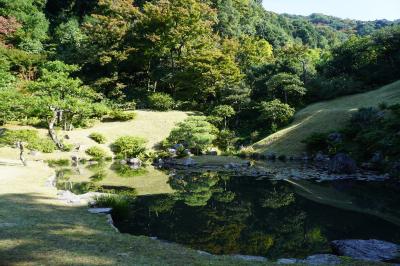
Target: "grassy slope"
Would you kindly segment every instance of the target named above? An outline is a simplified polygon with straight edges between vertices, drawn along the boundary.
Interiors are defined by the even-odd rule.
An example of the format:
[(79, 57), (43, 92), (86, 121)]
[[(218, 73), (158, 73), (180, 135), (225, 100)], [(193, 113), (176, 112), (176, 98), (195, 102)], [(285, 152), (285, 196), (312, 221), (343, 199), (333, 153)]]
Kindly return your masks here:
[(380, 103), (385, 102), (389, 104), (400, 103), (400, 81), (396, 82), (373, 91), (339, 98), (330, 101), (315, 103), (301, 110), (295, 115), (294, 120), (287, 128), (281, 130), (254, 144), (253, 147), (257, 152), (266, 153), (271, 152), (288, 155), (297, 155), (304, 151), (304, 144), (300, 142), (314, 132), (327, 132), (339, 129), (347, 122), (352, 113), (361, 107), (377, 106)]

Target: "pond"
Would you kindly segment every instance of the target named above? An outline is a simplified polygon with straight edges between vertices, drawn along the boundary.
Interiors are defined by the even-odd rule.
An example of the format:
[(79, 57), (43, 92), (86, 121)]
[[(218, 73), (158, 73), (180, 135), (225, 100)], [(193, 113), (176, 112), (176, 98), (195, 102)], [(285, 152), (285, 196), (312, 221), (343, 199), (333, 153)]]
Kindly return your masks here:
[[(216, 254), (240, 254), (264, 256), (269, 258), (296, 257), (301, 258), (312, 254), (332, 252), (329, 244), (331, 240), (346, 239), (377, 239), (400, 243), (400, 187), (398, 183), (388, 182), (369, 182), (356, 180), (323, 181), (282, 178), (282, 173), (287, 173), (288, 164), (279, 171), (279, 166), (274, 168), (275, 176), (264, 177), (242, 176), (222, 171), (192, 172), (173, 169), (162, 171), (152, 168), (147, 168), (146, 172), (129, 178), (123, 177), (108, 176), (100, 181), (92, 180), (92, 183), (99, 183), (101, 187), (114, 188), (129, 187), (135, 191), (135, 182), (142, 179), (150, 183), (146, 193), (139, 193), (126, 213), (122, 215), (114, 215), (116, 226), (124, 233), (156, 237), (163, 240), (175, 242), (200, 250)], [(148, 181), (158, 176), (159, 185)], [(71, 175), (71, 180), (80, 183), (77, 176)], [(139, 191), (144, 187), (139, 185)]]

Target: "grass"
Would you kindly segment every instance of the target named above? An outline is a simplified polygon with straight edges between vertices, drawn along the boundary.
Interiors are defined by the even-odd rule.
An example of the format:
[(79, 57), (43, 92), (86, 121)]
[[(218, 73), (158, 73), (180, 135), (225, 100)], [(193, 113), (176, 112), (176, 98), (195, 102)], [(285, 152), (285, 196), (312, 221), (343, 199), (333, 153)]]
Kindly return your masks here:
[(342, 97), (330, 101), (315, 103), (301, 110), (295, 115), (294, 120), (289, 126), (271, 135), (256, 143), (252, 146), (256, 152), (265, 153), (273, 152), (273, 153), (289, 155), (300, 155), (305, 149), (305, 145), (301, 142), (314, 132), (318, 132), (322, 133), (337, 130), (344, 126), (353, 113), (361, 107), (365, 107), (376, 106), (383, 102), (389, 104), (400, 103), (400, 81), (390, 84), (379, 89), (364, 93)]
[[(75, 146), (80, 145), (81, 148), (79, 152), (64, 152), (62, 153), (57, 151), (51, 154), (41, 154), (34, 157), (27, 156), (27, 160), (44, 160), (70, 158), (71, 155), (77, 155), (81, 157), (85, 157), (85, 150), (90, 147), (96, 145), (108, 150), (111, 155), (110, 145), (118, 138), (122, 136), (135, 136), (144, 138), (148, 141), (146, 145), (148, 149), (153, 149), (163, 140), (167, 137), (174, 126), (188, 117), (188, 113), (178, 111), (160, 112), (137, 110), (135, 119), (131, 121), (121, 122), (109, 122), (99, 123), (88, 129), (77, 129), (69, 132), (61, 131), (57, 132), (61, 138), (68, 134), (69, 139), (64, 141)], [(0, 149), (0, 158), (6, 158), (17, 159), (19, 154), (17, 150), (6, 147)], [(5, 128), (12, 129), (34, 129), (38, 130), (39, 136), (47, 137), (47, 129), (37, 129), (30, 126), (8, 125)], [(101, 133), (107, 140), (104, 144), (100, 144), (88, 137), (93, 133)]]

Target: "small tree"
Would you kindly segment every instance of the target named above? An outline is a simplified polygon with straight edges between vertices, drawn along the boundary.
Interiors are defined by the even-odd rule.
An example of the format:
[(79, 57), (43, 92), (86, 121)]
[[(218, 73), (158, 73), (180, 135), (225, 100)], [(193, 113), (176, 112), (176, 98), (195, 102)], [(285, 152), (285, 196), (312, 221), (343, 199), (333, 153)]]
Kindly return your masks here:
[(227, 125), (227, 119), (235, 115), (235, 111), (231, 106), (227, 105), (219, 105), (213, 109), (212, 114), (213, 116), (222, 118), (224, 122), (224, 129), (226, 129)]
[(203, 116), (192, 116), (177, 125), (177, 127), (172, 130), (166, 141), (170, 144), (174, 144), (184, 142), (187, 147), (188, 148), (194, 151), (195, 154), (200, 154), (204, 150), (211, 146), (216, 137), (218, 130), (213, 125), (206, 121), (206, 118)]
[(287, 104), (281, 102), (281, 101), (277, 99), (272, 101), (266, 102), (262, 102), (260, 106), (260, 113), (261, 111), (260, 119), (267, 122), (272, 126), (273, 125), (283, 125), (285, 124), (293, 117), (295, 110)]
[(234, 132), (230, 130), (221, 130), (219, 133), (215, 142), (218, 147), (219, 148), (224, 151), (229, 151), (233, 149), (235, 144), (237, 140), (237, 137), (235, 136), (235, 132)]
[(271, 98), (275, 98), (282, 94), (284, 102), (288, 104), (289, 97), (296, 98), (296, 101), (303, 96), (304, 96), (307, 90), (303, 87), (304, 83), (300, 79), (298, 76), (290, 73), (280, 73), (273, 76), (266, 84), (267, 88), (271, 94)]
[(80, 79), (71, 77), (71, 73), (78, 70), (78, 66), (64, 64), (62, 61), (52, 61), (46, 63), (42, 69), (39, 79), (30, 84), (29, 91), (33, 94), (30, 99), (31, 115), (46, 119), (48, 126), (49, 134), (59, 149), (63, 149), (64, 145), (58, 138), (54, 128), (56, 124), (61, 124), (65, 130), (70, 130), (75, 117), (79, 117), (78, 121), (92, 116), (97, 109), (99, 111), (98, 104), (94, 104), (94, 100), (97, 98), (97, 94), (90, 88), (84, 85)]

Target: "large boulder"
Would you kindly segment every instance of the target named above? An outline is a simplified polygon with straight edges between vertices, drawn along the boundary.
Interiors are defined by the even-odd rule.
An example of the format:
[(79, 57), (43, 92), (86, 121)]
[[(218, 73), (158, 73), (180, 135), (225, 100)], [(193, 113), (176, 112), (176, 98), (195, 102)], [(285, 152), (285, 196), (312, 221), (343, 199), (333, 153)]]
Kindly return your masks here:
[(333, 249), (337, 254), (350, 257), (356, 259), (372, 261), (391, 261), (399, 258), (400, 253), (400, 246), (396, 244), (390, 242), (372, 239), (373, 240), (337, 240), (330, 242)]
[(338, 153), (330, 160), (329, 167), (329, 172), (337, 174), (353, 174), (357, 171), (357, 167), (356, 163), (351, 157), (346, 154), (342, 153)]

